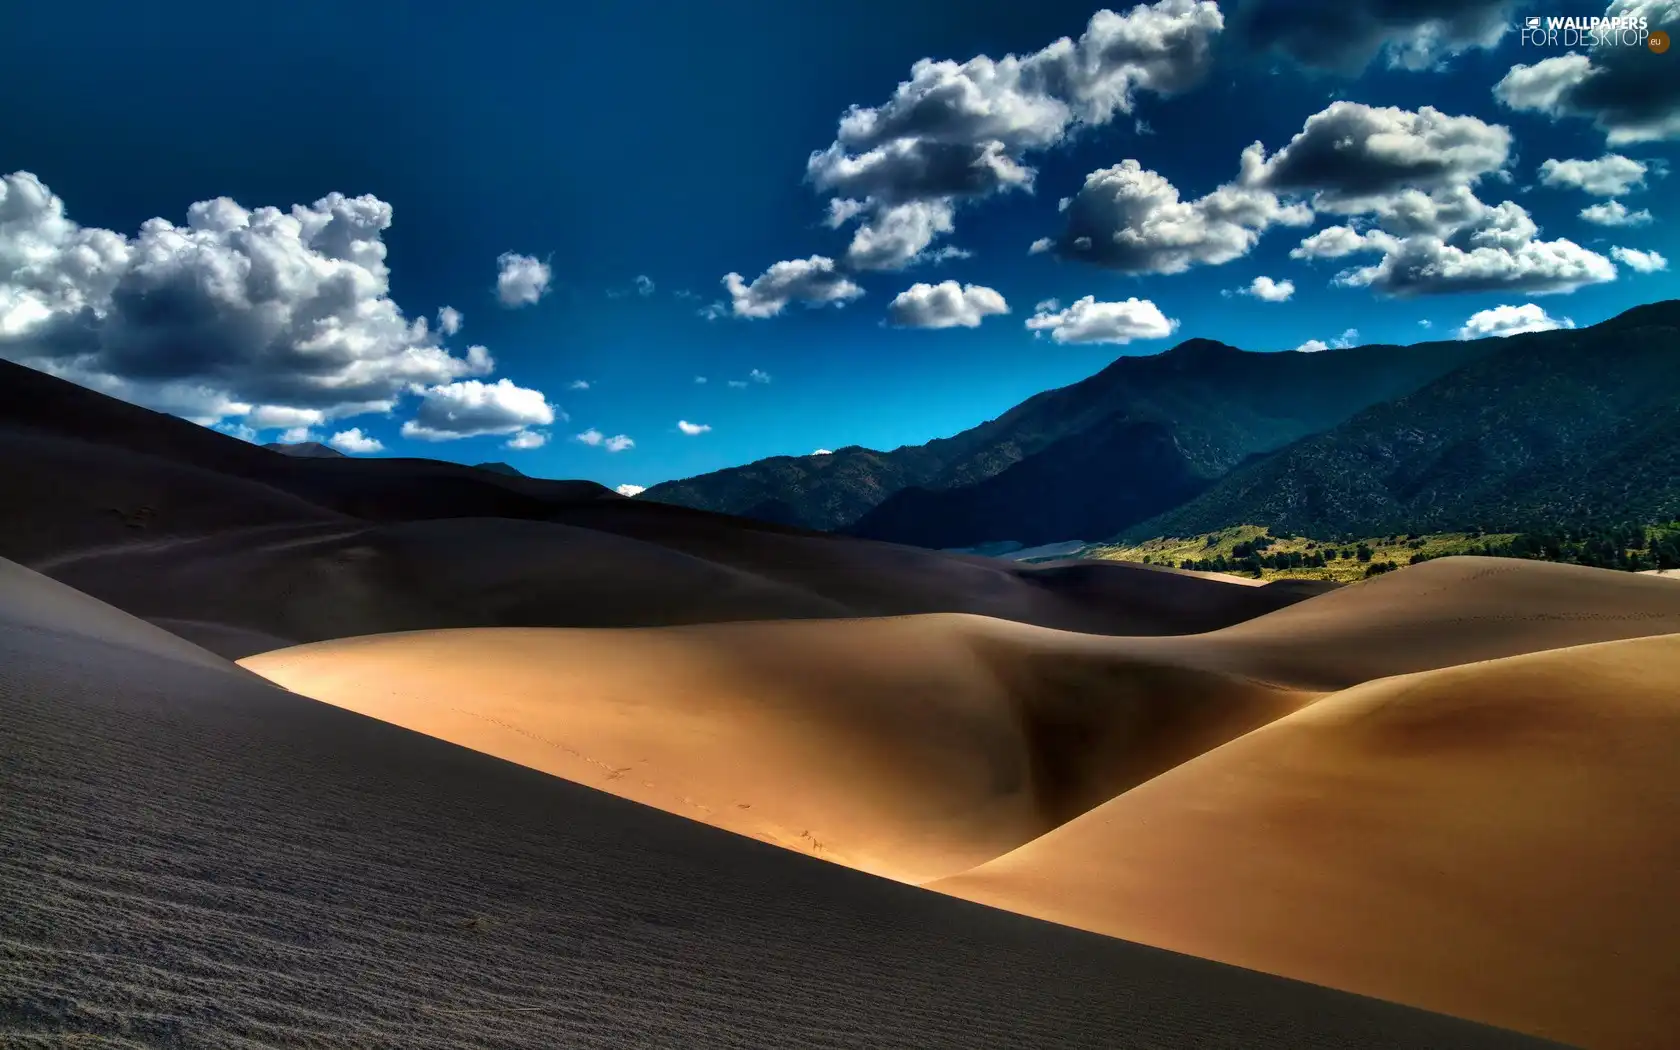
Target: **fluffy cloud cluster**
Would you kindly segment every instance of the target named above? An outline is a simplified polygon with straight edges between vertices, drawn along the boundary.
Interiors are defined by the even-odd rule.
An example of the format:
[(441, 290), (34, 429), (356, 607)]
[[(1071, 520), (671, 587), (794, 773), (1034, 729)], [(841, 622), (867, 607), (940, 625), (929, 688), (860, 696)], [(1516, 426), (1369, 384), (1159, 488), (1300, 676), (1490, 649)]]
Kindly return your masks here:
[(1268, 159), (1258, 143), (1244, 151), (1242, 183), (1275, 191), (1310, 194), (1316, 209), (1352, 213), (1369, 210), (1375, 203), (1403, 190), (1430, 192), (1473, 185), (1484, 176), (1501, 171), (1508, 161), (1512, 139), (1509, 129), (1469, 116), (1452, 116), (1426, 105), (1415, 111), (1340, 101), (1309, 117), (1292, 140)]
[(513, 434), (534, 426), (547, 426), (556, 420), (556, 412), (540, 391), (518, 387), (506, 378), (492, 383), (470, 380), (428, 387), (421, 391), (421, 401), (413, 418), (403, 424), (401, 432), (405, 437), (433, 441), (477, 436)]
[(798, 302), (811, 306), (842, 304), (863, 294), (863, 289), (839, 272), (833, 260), (823, 256), (812, 256), (806, 259), (790, 260), (775, 263), (764, 273), (749, 283), (738, 273), (728, 273), (722, 281), (731, 298), (730, 309), (735, 316), (746, 318), (766, 318), (778, 315), (791, 303)]
[[(487, 349), (474, 345), (458, 356), (443, 346), (442, 337), (459, 330), (460, 313), (445, 307), (434, 330), (423, 315), (410, 320), (390, 297), (384, 233), (392, 223), (391, 205), (371, 196), (327, 195), (309, 206), (246, 208), (224, 197), (190, 205), (184, 225), (151, 218), (133, 236), (79, 225), (68, 217), (64, 203), (30, 172), (19, 172), (0, 178), (0, 355), (125, 399), (203, 422), (251, 430), (308, 427), (369, 412), (390, 412), (405, 395), (422, 396), (419, 425), (433, 437), (455, 436), (441, 407), (495, 369)], [(503, 380), (494, 387), (526, 409), (544, 398)]]
[(1587, 206), (1579, 212), (1579, 218), (1596, 225), (1615, 227), (1644, 225), (1655, 221), (1652, 213), (1647, 209), (1630, 209), (1621, 201), (1612, 199)]
[(1493, 337), (1506, 337), (1522, 333), (1547, 331), (1562, 328), (1574, 328), (1574, 322), (1568, 318), (1552, 318), (1540, 305), (1529, 303), (1520, 306), (1502, 305), (1480, 311), (1470, 316), (1456, 332), (1457, 338), (1466, 340)]
[(693, 423), (686, 420), (679, 420), (677, 424), (678, 430), (685, 435), (692, 436), (696, 436), (711, 431), (711, 425)]
[(328, 445), (343, 452), (353, 454), (367, 454), (382, 451), (385, 446), (378, 439), (366, 435), (357, 427), (335, 433), (327, 441)]
[(1413, 70), (1429, 69), (1448, 57), (1473, 49), (1495, 48), (1509, 28), (1518, 0), (1293, 0), (1289, 3), (1242, 4), (1236, 28), (1248, 44), (1282, 53), (1305, 67), (1353, 75), (1365, 69), (1379, 54), (1385, 54), (1389, 67)]
[(1509, 130), (1471, 117), (1450, 116), (1426, 106), (1415, 112), (1338, 102), (1307, 120), (1301, 133), (1269, 159), (1253, 147), (1244, 154), (1243, 184), (1309, 196), (1316, 210), (1350, 217), (1349, 223), (1327, 227), (1306, 238), (1291, 254), (1298, 259), (1337, 259), (1356, 254), (1376, 254), (1379, 261), (1339, 272), (1334, 282), (1400, 296), (1517, 289), (1533, 294), (1563, 292), (1616, 278), (1615, 266), (1607, 258), (1564, 238), (1543, 242), (1529, 212), (1509, 200), (1491, 206), (1476, 196), (1475, 185), (1489, 177), (1504, 179), (1511, 141)]
[(1064, 141), (1076, 127), (1107, 124), (1118, 114), (1131, 114), (1138, 92), (1172, 95), (1196, 85), (1210, 66), (1213, 40), (1224, 27), (1219, 7), (1213, 0), (1162, 0), (1121, 13), (1097, 11), (1078, 40), (1063, 38), (1027, 56), (975, 57), (965, 62), (920, 60), (886, 103), (873, 107), (852, 107), (842, 116), (834, 143), (808, 158), (807, 177), (821, 191), (832, 194), (828, 220), (833, 227), (860, 221), (844, 260), (853, 269), (896, 270), (921, 260), (935, 238), (951, 232), (957, 204), (1013, 189), (1031, 189), (1035, 174), (1026, 157)]
[(1611, 248), (1611, 254), (1615, 259), (1637, 272), (1647, 274), (1667, 270), (1667, 259), (1656, 251), (1643, 251), (1619, 246)]
[(1295, 282), (1285, 277), (1284, 281), (1273, 281), (1272, 277), (1261, 277), (1254, 279), (1241, 287), (1229, 287), (1220, 291), (1221, 296), (1247, 296), (1262, 302), (1289, 302), (1295, 295)]
[(634, 497), (640, 494), (646, 490), (645, 486), (626, 483), (618, 485), (615, 490), (618, 494), (628, 497)]
[(597, 429), (591, 428), (576, 435), (576, 440), (583, 444), (593, 447), (600, 447), (609, 452), (620, 452), (633, 448), (635, 444), (634, 440), (623, 434), (608, 437)]
[(1594, 160), (1574, 159), (1567, 160), (1547, 159), (1539, 167), (1541, 185), (1568, 190), (1577, 190), (1608, 199), (1584, 207), (1579, 213), (1580, 218), (1593, 224), (1614, 227), (1644, 225), (1653, 221), (1653, 214), (1647, 209), (1631, 209), (1621, 201), (1614, 198), (1645, 188), (1647, 175), (1664, 173), (1666, 169), (1662, 166), (1611, 153)]
[[(1680, 77), (1676, 77), (1672, 62), (1657, 59), (1646, 48), (1608, 42), (1583, 53), (1575, 51), (1512, 67), (1493, 89), (1496, 100), (1513, 110), (1535, 112), (1558, 118), (1567, 117), (1591, 120), (1611, 145), (1680, 139)], [(1680, 0), (1615, 0), (1605, 12), (1608, 17), (1645, 18), (1648, 31), (1662, 30), (1673, 36), (1680, 33)]]
[(978, 327), (986, 316), (1008, 314), (1009, 308), (1003, 296), (991, 288), (972, 284), (962, 285), (955, 281), (945, 281), (938, 284), (916, 283), (894, 298), (889, 307), (889, 318), (894, 326), (910, 328)]
[(1038, 241), (1032, 247), (1127, 273), (1179, 273), (1194, 265), (1219, 265), (1247, 255), (1265, 231), (1275, 225), (1301, 226), (1311, 223), (1315, 210), (1352, 215), (1391, 206), (1397, 195), (1466, 189), (1486, 175), (1504, 170), (1512, 141), (1508, 129), (1470, 117), (1452, 116), (1427, 106), (1415, 111), (1338, 101), (1307, 119), (1301, 132), (1269, 158), (1259, 141), (1242, 151), (1238, 178), (1193, 201), (1184, 201), (1170, 180), (1132, 160), (1090, 173), (1080, 191), (1065, 203), (1066, 226), (1059, 239)]
[(1060, 256), (1131, 274), (1169, 274), (1182, 272), (1194, 265), (1220, 265), (1248, 254), (1265, 230), (1277, 224), (1302, 226), (1312, 221), (1312, 210), (1303, 204), (1282, 202), (1272, 191), (1255, 185), (1226, 184), (1193, 201), (1181, 201), (1179, 191), (1168, 179), (1128, 158), (1119, 164), (1090, 173), (1079, 191), (1065, 205), (1065, 230), (1057, 240), (1035, 242), (1032, 251), (1052, 249)]
[(1039, 335), (1047, 334), (1054, 342), (1076, 344), (1099, 343), (1125, 344), (1137, 339), (1165, 338), (1177, 329), (1179, 320), (1167, 318), (1153, 302), (1135, 298), (1114, 302), (1099, 302), (1087, 295), (1063, 309), (1055, 299), (1038, 303), (1034, 315), (1026, 320), (1025, 326)]
[(503, 446), (511, 450), (524, 451), (542, 447), (547, 444), (548, 434), (542, 431), (520, 430), (509, 437)]
[(1348, 328), (1339, 336), (1327, 342), (1319, 339), (1310, 339), (1295, 348), (1295, 352), (1312, 353), (1321, 352), (1331, 349), (1344, 349), (1354, 346), (1358, 336), (1358, 329)]
[(502, 305), (510, 308), (537, 303), (549, 290), (552, 273), (549, 264), (534, 257), (508, 252), (498, 256), (497, 296)]
[(1644, 188), (1650, 166), (1644, 162), (1618, 154), (1610, 153), (1594, 160), (1576, 159), (1563, 160), (1547, 159), (1540, 165), (1539, 174), (1541, 184), (1554, 188), (1580, 190), (1598, 197), (1618, 197), (1631, 191)]

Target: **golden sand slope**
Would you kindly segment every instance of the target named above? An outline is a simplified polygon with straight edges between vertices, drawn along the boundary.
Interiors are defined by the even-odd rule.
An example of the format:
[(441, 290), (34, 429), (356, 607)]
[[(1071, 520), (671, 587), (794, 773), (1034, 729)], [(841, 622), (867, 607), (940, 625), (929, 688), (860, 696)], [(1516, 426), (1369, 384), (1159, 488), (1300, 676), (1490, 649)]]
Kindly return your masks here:
[(1225, 630), (1185, 637), (1115, 638), (1080, 635), (967, 616), (711, 625), (653, 630), (486, 629), (381, 635), (300, 646), (247, 658), (242, 665), (298, 692), (703, 821), (890, 877), (917, 882), (958, 873), (1021, 845), (1142, 781), (1331, 690), (1381, 676), (1589, 641), (1680, 630), (1680, 587), (1630, 574), (1507, 560), (1466, 558), (1430, 563), (1331, 592)]
[(1332, 691), (1377, 678), (1582, 644), (1680, 632), (1680, 594), (1671, 581), (1627, 572), (1503, 558), (1455, 557), (1431, 561), (1363, 581), (1205, 635), (1148, 640), (1162, 657), (1308, 689)]
[(1463, 1016), (1602, 1050), (1671, 1047), (1680, 1019), (1680, 634), (1553, 651), (1373, 682), (1331, 696), (1156, 778), (1017, 851), (932, 888), (966, 898), (1141, 942)]
[(247, 658), (242, 665), (294, 691), (715, 825), (893, 878), (916, 882), (955, 873), (1012, 849), (1161, 771), (1298, 707), (1310, 695), (1147, 659), (1147, 654), (1091, 648), (1086, 637), (970, 616), (936, 615), (893, 619), (717, 625), (651, 630), (486, 629), (410, 633), (319, 643)]

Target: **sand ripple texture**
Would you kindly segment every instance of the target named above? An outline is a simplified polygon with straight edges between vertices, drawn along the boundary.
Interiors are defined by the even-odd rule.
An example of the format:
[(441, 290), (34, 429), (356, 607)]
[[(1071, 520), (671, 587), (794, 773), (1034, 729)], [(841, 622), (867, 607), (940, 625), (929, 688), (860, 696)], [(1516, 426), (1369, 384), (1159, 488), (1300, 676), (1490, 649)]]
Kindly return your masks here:
[(448, 1047), (706, 1048), (937, 1047), (1515, 1048), (1546, 1045), (1492, 1029), (1081, 932), (916, 889), (761, 844), (282, 691), (117, 611), (25, 571), (0, 580), (0, 1047), (345, 1047), (414, 1050)]

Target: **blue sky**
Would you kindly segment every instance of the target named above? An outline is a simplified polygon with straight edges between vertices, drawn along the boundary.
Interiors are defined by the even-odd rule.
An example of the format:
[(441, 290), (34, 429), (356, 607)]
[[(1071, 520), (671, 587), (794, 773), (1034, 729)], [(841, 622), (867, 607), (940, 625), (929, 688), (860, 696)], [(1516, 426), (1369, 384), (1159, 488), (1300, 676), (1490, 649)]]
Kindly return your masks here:
[[(1166, 0), (1143, 8), (1037, 3), (534, 3), (466, 8), (389, 3), (250, 5), (33, 4), (4, 16), (0, 68), (0, 206), (0, 354), (261, 441), (303, 431), (375, 454), (508, 461), (530, 474), (642, 486), (759, 458), (855, 444), (886, 448), (954, 433), (1127, 354), (1154, 353), (1193, 335), (1258, 349), (1427, 339), (1561, 323), (1589, 324), (1637, 303), (1676, 296), (1675, 162), (1680, 160), (1680, 55), (1623, 42), (1587, 47), (1523, 38), (1523, 16), (1604, 16), (1606, 8), (1476, 0), (1322, 0), (1243, 4)], [(1680, 0), (1615, 0), (1635, 36), (1680, 24)]]

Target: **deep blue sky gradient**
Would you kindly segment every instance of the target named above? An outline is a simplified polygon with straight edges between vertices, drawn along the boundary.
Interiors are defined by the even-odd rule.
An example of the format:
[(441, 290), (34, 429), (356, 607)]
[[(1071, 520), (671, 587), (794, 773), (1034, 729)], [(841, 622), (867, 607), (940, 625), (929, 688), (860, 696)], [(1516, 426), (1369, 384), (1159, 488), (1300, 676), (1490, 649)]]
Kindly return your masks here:
[[(374, 194), (395, 207), (388, 241), (394, 299), (412, 316), (451, 304), (466, 315), (461, 340), (488, 345), (508, 378), (543, 390), (569, 417), (545, 448), (513, 453), (492, 436), (440, 444), (408, 441), (382, 416), (351, 419), (397, 454), (511, 461), (528, 473), (645, 485), (770, 455), (855, 444), (886, 448), (949, 434), (995, 415), (1032, 393), (1089, 375), (1121, 353), (1154, 353), (1187, 336), (1209, 336), (1251, 349), (1285, 349), (1357, 327), (1361, 342), (1409, 342), (1446, 335), (1477, 309), (1531, 299), (1582, 324), (1676, 292), (1672, 270), (1540, 298), (1510, 293), (1393, 300), (1328, 283), (1338, 264), (1292, 261), (1287, 253), (1310, 229), (1273, 228), (1248, 257), (1171, 276), (1127, 277), (1025, 251), (1031, 240), (1058, 232), (1057, 198), (1074, 192), (1087, 172), (1134, 156), (1194, 198), (1235, 176), (1240, 149), (1258, 138), (1275, 151), (1333, 98), (1475, 115), (1512, 127), (1517, 143), (1510, 196), (1532, 211), (1546, 237), (1565, 236), (1602, 251), (1615, 242), (1680, 256), (1672, 220), (1629, 232), (1592, 227), (1574, 216), (1586, 197), (1529, 185), (1542, 158), (1601, 156), (1605, 137), (1584, 121), (1554, 121), (1498, 107), (1489, 88), (1518, 59), (1515, 44), (1456, 57), (1446, 72), (1371, 71), (1356, 80), (1312, 74), (1224, 42), (1212, 79), (1184, 97), (1141, 96), (1137, 113), (1154, 131), (1140, 136), (1124, 117), (1040, 158), (1037, 193), (1004, 195), (959, 211), (952, 243), (975, 253), (966, 260), (858, 278), (868, 293), (843, 309), (791, 309), (775, 319), (705, 321), (679, 289), (717, 300), (724, 272), (754, 277), (776, 260), (842, 253), (849, 233), (821, 226), (823, 199), (803, 180), (807, 154), (827, 146), (847, 105), (883, 103), (917, 59), (1028, 52), (1084, 29), (1092, 4), (875, 0), (829, 5), (736, 0), (700, 5), (644, 0), (456, 4), (367, 3), (210, 4), (28, 4), (7, 12), (0, 56), (0, 171), (32, 170), (63, 199), (76, 222), (130, 233), (152, 215), (181, 221), (190, 202), (226, 195), (249, 207), (311, 202), (330, 191)], [(1067, 347), (1032, 337), (1021, 324), (1038, 299), (1147, 297), (1183, 324), (1170, 340)], [(900, 330), (883, 326), (887, 301), (915, 281), (951, 278), (988, 285), (1007, 297), (1013, 312), (972, 329)], [(507, 311), (494, 301), (495, 259), (509, 250), (550, 258), (556, 291), (533, 307)], [(1218, 294), (1262, 274), (1296, 281), (1295, 299), (1278, 305)], [(587, 428), (634, 436), (636, 448), (615, 454), (567, 438)], [(1675, 157), (1673, 142), (1617, 150), (1641, 158)], [(656, 282), (655, 295), (622, 294), (639, 273)], [(726, 384), (757, 368), (774, 378), (739, 389)], [(712, 426), (701, 436), (679, 434), (678, 418)], [(1680, 183), (1647, 191), (1648, 206)]]

